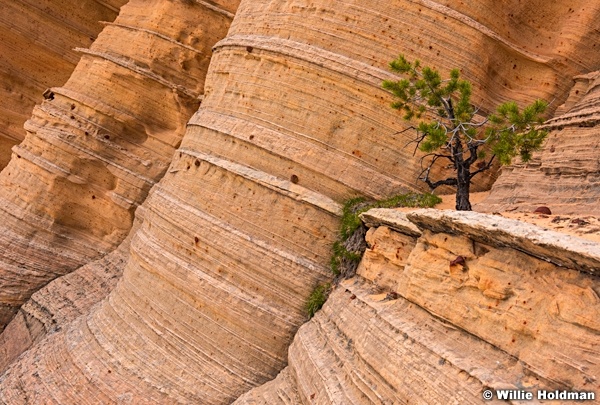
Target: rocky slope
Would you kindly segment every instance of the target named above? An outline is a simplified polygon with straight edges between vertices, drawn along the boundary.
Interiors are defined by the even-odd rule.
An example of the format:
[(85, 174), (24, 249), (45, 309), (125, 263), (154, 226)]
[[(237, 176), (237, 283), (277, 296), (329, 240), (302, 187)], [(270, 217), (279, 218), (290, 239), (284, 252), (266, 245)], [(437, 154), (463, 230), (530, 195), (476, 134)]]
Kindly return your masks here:
[(225, 2), (225, 9), (201, 2), (145, 1), (129, 1), (114, 23), (109, 23), (89, 49), (78, 49), (84, 55), (65, 86), (51, 89), (25, 125), (28, 135), (22, 143), (14, 148), (13, 159), (0, 175), (0, 330), (11, 319), (17, 309), (34, 292), (49, 281), (78, 267), (116, 247), (129, 232), (135, 208), (143, 201), (149, 190), (165, 173), (174, 151), (179, 146), (187, 122), (200, 103), (212, 45), (225, 35), (230, 23), (235, 2)]
[(79, 47), (88, 47), (102, 29), (101, 21), (113, 21), (116, 17), (119, 9), (127, 0), (83, 0), (78, 2), (76, 8), (71, 1), (57, 0), (33, 1), (29, 0), (3, 0), (1, 4), (2, 12), (0, 16), (0, 72), (0, 130), (0, 168), (6, 167), (11, 155), (10, 147), (22, 141), (25, 136), (23, 124), (28, 119), (35, 104), (42, 101), (42, 93), (49, 87), (65, 82), (75, 67), (81, 55), (72, 48)]
[(576, 82), (566, 102), (557, 112), (557, 116), (548, 122), (549, 135), (544, 149), (527, 164), (517, 164), (504, 168), (490, 195), (478, 208), (489, 212), (510, 210), (531, 211), (540, 206), (548, 206), (553, 214), (589, 214), (600, 215), (600, 206), (598, 202), (600, 195), (600, 160), (597, 155), (600, 150), (599, 130), (597, 125), (600, 121), (600, 72), (596, 71), (588, 74), (576, 77)]
[[(584, 41), (597, 39), (598, 7), (587, 5), (572, 13), (537, 2), (483, 2), (474, 7), (456, 2), (447, 3), (395, 1), (360, 2), (244, 0), (227, 37), (216, 46), (205, 88), (205, 100), (191, 121), (185, 137), (164, 179), (156, 185), (144, 206), (144, 221), (131, 240), (129, 257), (121, 279), (107, 299), (57, 332), (41, 340), (9, 367), (0, 380), (0, 399), (10, 403), (43, 401), (64, 404), (85, 402), (184, 403), (227, 404), (253, 387), (272, 379), (287, 364), (287, 349), (297, 328), (304, 322), (303, 303), (314, 286), (329, 277), (328, 262), (331, 244), (337, 234), (340, 201), (359, 194), (377, 198), (413, 188), (419, 160), (405, 146), (412, 134), (395, 134), (406, 127), (388, 107), (389, 97), (380, 87), (381, 80), (391, 77), (384, 66), (401, 51), (445, 70), (459, 65), (480, 91), (478, 103), (487, 109), (503, 99), (564, 98), (572, 75), (597, 68), (598, 52)], [(474, 398), (482, 384), (475, 381), (463, 394), (462, 398)], [(491, 177), (482, 177), (476, 187), (490, 187)], [(482, 344), (482, 358), (492, 346), (506, 343)], [(560, 34), (572, 38), (567, 45), (559, 44)], [(222, 3), (227, 13), (233, 11), (233, 3)], [(156, 2), (166, 6), (181, 2)], [(188, 4), (214, 4), (195, 1)]]
[[(475, 213), (422, 210), (406, 214), (388, 210), (372, 210), (362, 216), (371, 227), (367, 235), (369, 246), (359, 267), (357, 277), (343, 282), (335, 290), (321, 312), (299, 330), (289, 351), (289, 366), (274, 380), (242, 396), (235, 404), (450, 404), (481, 403), (484, 388), (524, 390), (567, 390), (599, 392), (600, 353), (598, 348), (600, 304), (599, 293), (600, 245), (501, 217)], [(424, 232), (416, 237), (415, 224)]]

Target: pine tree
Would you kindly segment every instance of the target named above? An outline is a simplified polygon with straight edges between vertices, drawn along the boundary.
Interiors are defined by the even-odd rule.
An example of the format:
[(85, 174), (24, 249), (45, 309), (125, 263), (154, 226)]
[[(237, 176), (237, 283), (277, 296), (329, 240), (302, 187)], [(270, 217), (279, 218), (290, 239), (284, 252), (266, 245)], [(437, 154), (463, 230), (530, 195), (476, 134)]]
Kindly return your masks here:
[[(518, 154), (525, 163), (530, 160), (533, 152), (539, 150), (548, 132), (539, 128), (543, 121), (542, 115), (548, 104), (542, 100), (536, 100), (521, 111), (515, 102), (507, 102), (499, 106), (495, 112), (486, 116), (471, 104), (472, 85), (468, 81), (461, 79), (459, 69), (451, 70), (449, 79), (444, 80), (436, 69), (421, 66), (419, 61), (410, 62), (401, 54), (397, 59), (390, 63), (390, 69), (394, 72), (401, 74), (405, 77), (397, 81), (387, 80), (383, 82), (383, 88), (391, 92), (395, 99), (391, 107), (404, 112), (403, 118), (408, 121), (418, 121), (417, 125), (410, 128), (417, 130), (414, 141), (419, 149), (425, 153), (421, 160), (423, 169), (418, 178), (423, 181), (433, 190), (442, 185), (454, 186), (456, 190), (456, 210), (472, 210), (469, 198), (471, 180), (478, 174), (490, 169), (496, 159), (502, 164), (510, 164), (513, 158)], [(438, 163), (443, 161), (450, 163), (455, 172), (455, 176), (435, 181), (430, 180), (431, 169)], [(471, 167), (477, 162), (475, 170)]]

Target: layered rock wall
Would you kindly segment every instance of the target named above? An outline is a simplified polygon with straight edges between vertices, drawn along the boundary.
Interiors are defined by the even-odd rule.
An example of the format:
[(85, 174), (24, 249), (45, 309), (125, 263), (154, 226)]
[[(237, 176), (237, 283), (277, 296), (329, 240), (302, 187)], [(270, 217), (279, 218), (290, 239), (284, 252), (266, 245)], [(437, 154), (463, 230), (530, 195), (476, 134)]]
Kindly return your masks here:
[(0, 176), (0, 330), (11, 319), (17, 309), (35, 291), (49, 281), (78, 267), (116, 247), (129, 232), (135, 208), (144, 200), (151, 186), (161, 178), (182, 138), (186, 123), (199, 105), (212, 46), (227, 33), (236, 3), (226, 1), (223, 9), (207, 2), (153, 1), (129, 1), (114, 23), (109, 23), (89, 49), (77, 49), (83, 56), (71, 77), (64, 86), (51, 89), (25, 125), (28, 134), (24, 142), (14, 148), (13, 158)]
[(519, 163), (502, 169), (502, 174), (494, 185), (488, 198), (477, 206), (477, 210), (490, 212), (511, 210), (532, 211), (540, 206), (548, 206), (553, 214), (600, 215), (600, 160), (598, 156), (600, 149), (600, 130), (597, 125), (600, 121), (600, 72), (596, 71), (575, 78), (576, 82), (566, 102), (557, 112), (557, 116), (549, 121), (546, 127), (549, 131), (548, 139), (542, 151), (526, 164)]
[[(390, 77), (385, 65), (401, 51), (444, 70), (459, 66), (480, 92), (478, 102), (485, 110), (505, 99), (561, 98), (571, 75), (594, 67), (598, 60), (594, 49), (575, 48), (570, 53), (557, 46), (534, 51), (529, 43), (534, 31), (557, 39), (557, 27), (568, 27), (573, 44), (596, 37), (597, 6), (587, 6), (586, 19), (547, 22), (537, 15), (546, 3), (484, 2), (474, 7), (462, 3), (443, 5), (428, 1), (271, 1), (243, 0), (228, 37), (216, 46), (207, 80), (203, 105), (190, 121), (187, 134), (162, 181), (155, 186), (145, 206), (144, 222), (131, 240), (130, 258), (114, 291), (91, 312), (41, 341), (12, 364), (0, 379), (0, 399), (13, 403), (42, 401), (65, 404), (82, 402), (91, 397), (101, 402), (228, 404), (249, 389), (273, 378), (287, 363), (286, 352), (296, 330), (304, 321), (303, 304), (315, 285), (330, 278), (328, 263), (331, 245), (337, 234), (341, 200), (358, 195), (378, 198), (414, 188), (419, 159), (405, 146), (413, 134), (397, 134), (407, 127), (389, 107), (390, 96), (379, 87), (382, 80)], [(514, 36), (501, 25), (515, 9), (532, 17), (519, 23), (524, 35)], [(474, 361), (484, 365), (487, 356), (512, 367), (509, 356), (480, 341), (482, 354)], [(458, 398), (472, 399), (488, 378), (483, 375), (462, 383)], [(374, 398), (401, 388), (394, 381), (386, 386), (353, 389)], [(371, 372), (378, 381), (389, 381), (400, 360), (395, 360), (386, 372)], [(481, 177), (475, 187), (488, 188), (492, 178)], [(459, 378), (464, 375), (462, 366), (452, 369)], [(223, 3), (221, 9), (233, 11), (233, 3)], [(502, 18), (483, 18), (488, 13), (502, 14)], [(375, 311), (366, 310), (361, 316), (365, 319)], [(306, 388), (308, 398), (315, 392)], [(184, 4), (211, 4), (197, 1)]]
[(235, 404), (398, 404), (402, 403), (447, 404), (483, 403), (482, 394), (485, 388), (522, 390), (534, 393), (538, 390), (565, 390), (598, 392), (599, 353), (597, 345), (600, 327), (596, 320), (600, 314), (600, 279), (593, 275), (600, 267), (600, 245), (503, 218), (481, 214), (426, 210), (409, 213), (407, 218), (424, 231), (418, 238), (408, 226), (405, 214), (386, 210), (373, 210), (362, 216), (371, 227), (367, 235), (369, 245), (354, 279), (344, 281), (334, 291), (321, 312), (299, 330), (289, 351), (289, 366), (274, 380), (242, 396)]
[(0, 101), (0, 168), (4, 168), (10, 159), (12, 146), (22, 141), (26, 134), (23, 127), (24, 122), (28, 119), (35, 104), (42, 101), (42, 94), (47, 88), (66, 81), (72, 72), (81, 56), (72, 48), (89, 46), (102, 29), (101, 21), (114, 21), (121, 6), (125, 4), (127, 0), (84, 0), (77, 2), (76, 8), (71, 1), (57, 0), (33, 1), (29, 0), (7, 0), (1, 2), (0, 31)]
[(0, 375), (4, 373), (7, 367), (23, 353), (39, 342), (46, 336), (60, 331), (75, 319), (90, 312), (91, 308), (105, 298), (116, 285), (129, 258), (130, 239), (135, 233), (143, 220), (143, 210), (141, 206), (136, 212), (136, 221), (128, 237), (114, 250), (100, 259), (91, 262), (64, 276), (58, 278), (36, 292), (18, 311), (12, 320), (0, 335)]

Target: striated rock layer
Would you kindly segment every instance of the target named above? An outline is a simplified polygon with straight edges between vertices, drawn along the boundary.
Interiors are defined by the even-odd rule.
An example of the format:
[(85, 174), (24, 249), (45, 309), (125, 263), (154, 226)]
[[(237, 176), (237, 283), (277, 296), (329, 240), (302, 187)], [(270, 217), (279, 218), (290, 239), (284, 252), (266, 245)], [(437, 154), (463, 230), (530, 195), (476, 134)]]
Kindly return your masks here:
[(39, 342), (46, 336), (60, 331), (78, 317), (89, 313), (92, 307), (105, 298), (116, 285), (118, 280), (129, 257), (130, 240), (141, 224), (143, 208), (139, 207), (136, 211), (135, 221), (129, 236), (114, 250), (100, 259), (91, 262), (64, 276), (58, 278), (36, 292), (19, 310), (12, 320), (0, 335), (0, 376), (9, 365), (23, 353), (31, 347)]
[(45, 101), (34, 109), (33, 115), (25, 125), (28, 134), (24, 142), (13, 148), (13, 159), (0, 175), (0, 331), (20, 306), (34, 292), (49, 281), (78, 267), (116, 247), (129, 232), (135, 208), (144, 200), (150, 188), (165, 172), (175, 149), (179, 146), (186, 123), (198, 106), (213, 45), (226, 34), (236, 2), (227, 1), (222, 9), (210, 3), (154, 0), (129, 2), (114, 23), (108, 23), (90, 49), (79, 49), (83, 56), (72, 76), (63, 87), (51, 89)]
[[(596, 62), (594, 50), (575, 46), (585, 34), (594, 39), (593, 24), (573, 23), (570, 16), (560, 25), (575, 39), (567, 50), (558, 46), (535, 50), (528, 40), (536, 36), (558, 38), (558, 24), (541, 19), (518, 21), (522, 36), (501, 25), (511, 16), (477, 22), (492, 9), (521, 13), (541, 10), (540, 3), (506, 3), (503, 8), (484, 3), (477, 8), (451, 3), (447, 7), (433, 2), (337, 2), (243, 1), (228, 38), (217, 45), (206, 87), (205, 102), (190, 122), (189, 130), (165, 178), (155, 187), (146, 205), (143, 224), (131, 240), (130, 258), (113, 293), (90, 313), (37, 344), (10, 367), (0, 380), (1, 400), (12, 403), (41, 400), (58, 403), (79, 403), (90, 397), (99, 401), (166, 402), (228, 403), (252, 387), (271, 379), (287, 364), (286, 349), (304, 317), (302, 307), (314, 285), (328, 278), (329, 248), (336, 235), (340, 200), (359, 194), (377, 198), (413, 188), (419, 159), (404, 147), (411, 134), (392, 135), (405, 127), (389, 108), (389, 96), (379, 88), (382, 80), (391, 77), (384, 66), (401, 51), (444, 69), (459, 65), (480, 90), (484, 109), (507, 97), (523, 101), (562, 95), (572, 71), (586, 70)], [(597, 12), (593, 6), (585, 14), (594, 21)], [(491, 179), (481, 177), (478, 187), (485, 187)], [(575, 54), (582, 63), (571, 63)]]
[(532, 211), (541, 206), (548, 206), (553, 214), (600, 215), (600, 160), (598, 156), (600, 149), (600, 130), (597, 125), (600, 121), (600, 70), (586, 75), (576, 77), (576, 82), (567, 101), (557, 112), (557, 116), (548, 122), (549, 135), (544, 149), (527, 164), (517, 164), (504, 168), (487, 199), (477, 206), (477, 210), (490, 212), (511, 210)]
[[(600, 245), (503, 218), (473, 213), (421, 210), (408, 214), (408, 219), (423, 230), (421, 237), (415, 235), (403, 214), (386, 210), (371, 210), (365, 217), (372, 226), (367, 235), (369, 247), (359, 267), (357, 277), (343, 282), (332, 294), (321, 312), (299, 330), (289, 351), (289, 366), (274, 380), (237, 399), (236, 404), (451, 404), (482, 403), (482, 393), (485, 388), (536, 391), (572, 390), (598, 393), (599, 387), (600, 353), (598, 349), (600, 304), (600, 279), (590, 274), (584, 262), (594, 263), (595, 269), (599, 268)], [(564, 264), (569, 260), (572, 266), (562, 267), (553, 263), (557, 250)]]
[[(207, 80), (204, 104), (189, 123), (189, 129), (164, 179), (155, 186), (145, 205), (144, 222), (131, 240), (130, 258), (114, 291), (91, 312), (32, 347), (0, 377), (0, 399), (12, 403), (44, 401), (63, 404), (80, 403), (92, 397), (96, 402), (227, 404), (253, 387), (272, 379), (287, 363), (286, 351), (299, 325), (304, 322), (303, 305), (314, 286), (330, 277), (327, 267), (331, 244), (337, 235), (340, 201), (357, 194), (378, 198), (414, 188), (419, 159), (406, 144), (413, 134), (397, 132), (407, 127), (389, 107), (390, 96), (379, 87), (382, 80), (390, 77), (385, 65), (401, 51), (445, 70), (459, 65), (480, 91), (480, 103), (485, 109), (508, 97), (523, 102), (536, 98), (562, 97), (572, 73), (582, 72), (598, 63), (596, 49), (585, 47), (583, 41), (600, 35), (594, 31), (599, 6), (587, 6), (586, 20), (557, 19), (563, 8), (544, 8), (542, 2), (481, 3), (476, 7), (452, 2), (447, 6), (429, 1), (273, 1), (243, 0), (227, 38), (216, 46)], [(558, 38), (562, 28), (572, 39), (568, 51), (558, 46), (534, 50), (532, 38)], [(523, 22), (509, 15), (514, 11), (534, 16)], [(488, 188), (491, 177), (481, 177), (475, 187)], [(519, 28), (503, 26), (505, 22), (518, 23)], [(489, 12), (496, 18), (483, 20)]]
[(102, 29), (101, 21), (113, 21), (126, 0), (79, 0), (75, 8), (72, 1), (58, 0), (33, 1), (29, 0), (4, 0), (1, 3), (0, 26), (0, 101), (0, 168), (4, 168), (10, 159), (12, 146), (23, 140), (25, 133), (23, 125), (30, 115), (35, 103), (42, 101), (42, 94), (48, 87), (66, 81), (78, 62), (80, 55), (72, 48), (90, 45)]

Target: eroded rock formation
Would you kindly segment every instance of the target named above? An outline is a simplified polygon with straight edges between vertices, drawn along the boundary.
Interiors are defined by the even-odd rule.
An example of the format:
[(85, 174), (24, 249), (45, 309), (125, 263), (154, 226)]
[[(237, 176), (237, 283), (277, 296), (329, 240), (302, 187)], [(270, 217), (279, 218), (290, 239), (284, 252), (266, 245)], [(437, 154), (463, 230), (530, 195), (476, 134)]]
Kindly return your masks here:
[(91, 262), (66, 275), (55, 280), (38, 291), (20, 308), (15, 316), (0, 335), (0, 376), (9, 365), (23, 353), (31, 347), (42, 340), (46, 335), (58, 332), (79, 316), (87, 315), (92, 307), (105, 298), (116, 285), (126, 263), (129, 258), (130, 238), (137, 230), (142, 220), (142, 207), (136, 211), (136, 221), (128, 237), (114, 250), (100, 259)]
[(540, 205), (550, 206), (553, 214), (585, 214), (600, 215), (600, 157), (600, 130), (597, 125), (600, 121), (600, 72), (596, 71), (575, 78), (576, 82), (566, 102), (557, 112), (557, 116), (548, 122), (549, 135), (544, 149), (527, 164), (517, 164), (503, 169), (488, 198), (476, 208), (487, 212), (509, 210), (532, 211)]
[[(438, 403), (451, 404), (480, 403), (483, 390), (487, 388), (535, 391), (539, 389), (554, 390), (597, 391), (600, 353), (597, 344), (600, 328), (597, 319), (600, 314), (599, 279), (589, 273), (600, 268), (600, 245), (501, 217), (475, 213), (422, 210), (405, 215), (397, 211), (372, 210), (362, 216), (371, 227), (367, 235), (369, 247), (359, 267), (357, 277), (338, 285), (321, 312), (299, 330), (289, 351), (289, 366), (274, 380), (242, 396), (235, 404), (363, 404)], [(424, 231), (421, 236), (415, 236), (415, 224)]]
[[(385, 65), (401, 51), (444, 70), (459, 66), (475, 86), (479, 104), (486, 109), (508, 98), (526, 102), (537, 97), (563, 99), (571, 76), (597, 67), (598, 51), (585, 46), (584, 40), (597, 39), (598, 6), (586, 4), (587, 11), (558, 16), (567, 10), (540, 2), (481, 2), (475, 7), (454, 1), (444, 5), (428, 1), (275, 1), (247, 0), (242, 3), (227, 38), (216, 46), (207, 80), (204, 103), (191, 120), (186, 135), (164, 179), (156, 185), (144, 207), (144, 222), (131, 240), (130, 253), (123, 275), (112, 293), (89, 313), (37, 343), (0, 377), (0, 399), (16, 403), (41, 400), (62, 404), (79, 403), (90, 397), (102, 402), (227, 404), (251, 388), (274, 378), (287, 362), (286, 352), (296, 330), (304, 322), (303, 305), (313, 286), (329, 278), (328, 262), (331, 243), (336, 238), (340, 201), (357, 194), (378, 198), (414, 188), (419, 159), (406, 144), (413, 134), (397, 132), (407, 127), (389, 107), (389, 95), (379, 87), (382, 80), (390, 77)], [(507, 342), (479, 343), (482, 355), (472, 361), (482, 366), (487, 355), (518, 371), (507, 354), (494, 348)], [(477, 379), (463, 382), (457, 398), (470, 400), (488, 380), (483, 369)], [(399, 386), (394, 382), (367, 395), (384, 397)], [(489, 187), (492, 177), (481, 177), (476, 187)], [(449, 382), (465, 368), (453, 366)], [(462, 345), (476, 341), (467, 333), (457, 333), (465, 338)], [(566, 45), (557, 43), (566, 32), (572, 40)], [(294, 392), (310, 397), (318, 392), (308, 389)], [(380, 380), (387, 382), (397, 359)], [(414, 318), (426, 319), (426, 312), (416, 309)], [(327, 389), (319, 389), (319, 398), (327, 398)], [(384, 307), (358, 315), (366, 318)], [(233, 3), (222, 3), (223, 8), (233, 11)], [(388, 339), (375, 330), (369, 336)], [(360, 282), (354, 295), (363, 296)], [(439, 335), (446, 331), (440, 323)]]
[(80, 56), (73, 48), (88, 46), (93, 42), (102, 28), (101, 21), (113, 21), (126, 0), (86, 0), (78, 1), (75, 7), (71, 1), (57, 0), (31, 1), (24, 0), (6, 0), (1, 2), (0, 27), (0, 95), (0, 169), (6, 166), (11, 156), (11, 147), (24, 139), (23, 123), (28, 119), (35, 104), (42, 101), (42, 94), (47, 88), (66, 81), (75, 67)]
[(150, 188), (165, 173), (174, 151), (179, 146), (187, 121), (198, 107), (213, 44), (226, 34), (237, 2), (225, 2), (224, 9), (201, 1), (129, 1), (114, 23), (109, 23), (89, 49), (78, 49), (84, 55), (64, 87), (53, 88), (25, 126), (29, 136), (15, 148), (13, 158), (0, 177), (0, 330), (11, 319), (17, 309), (34, 292), (52, 279), (69, 272), (117, 246), (129, 232), (135, 208), (144, 200)]

